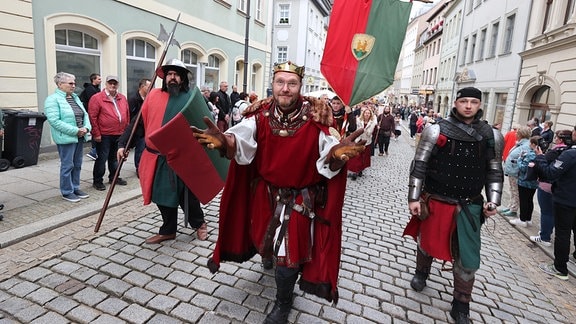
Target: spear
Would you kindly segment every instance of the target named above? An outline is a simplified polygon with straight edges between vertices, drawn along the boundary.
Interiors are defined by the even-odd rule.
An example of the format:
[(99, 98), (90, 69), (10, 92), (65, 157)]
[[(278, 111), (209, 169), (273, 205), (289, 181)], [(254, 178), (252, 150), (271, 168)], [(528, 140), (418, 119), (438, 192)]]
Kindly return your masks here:
[[(130, 143), (132, 142), (137, 126), (141, 118), (141, 114), (142, 110), (140, 110), (136, 116), (128, 139), (123, 158), (118, 161), (118, 165), (108, 192), (94, 229), (95, 233), (99, 231), (102, 222), (110, 202), (119, 174), (124, 162), (128, 156)], [(159, 25), (161, 29), (157, 40), (164, 41), (166, 45), (158, 62), (158, 65), (154, 71), (154, 75), (151, 79), (151, 82), (148, 90), (151, 90), (158, 76), (158, 71), (161, 67), (164, 61), (168, 48), (172, 45), (176, 45), (180, 47), (179, 43), (174, 38), (174, 33), (179, 22), (180, 14), (179, 13), (174, 25), (170, 34), (167, 34), (162, 25)]]

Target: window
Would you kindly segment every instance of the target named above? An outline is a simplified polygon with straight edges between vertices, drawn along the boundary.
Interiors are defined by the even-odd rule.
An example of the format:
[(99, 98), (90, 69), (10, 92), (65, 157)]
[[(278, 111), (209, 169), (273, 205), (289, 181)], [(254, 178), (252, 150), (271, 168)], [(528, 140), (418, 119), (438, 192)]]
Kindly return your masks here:
[(127, 70), (127, 83), (124, 89), (128, 97), (137, 91), (140, 78), (149, 78), (154, 75), (155, 67), (155, 55), (156, 49), (152, 44), (140, 39), (127, 39), (126, 44)]
[(239, 10), (246, 13), (247, 11), (247, 1), (249, 0), (238, 0), (238, 10)]
[(532, 119), (533, 117), (537, 117), (541, 121), (550, 120), (551, 115), (550, 113), (549, 106), (555, 104), (555, 95), (553, 90), (548, 86), (542, 86), (534, 94), (531, 100), (530, 109), (528, 119)]
[(546, 30), (550, 21), (552, 10), (552, 6), (553, 0), (547, 0), (544, 14), (544, 19), (542, 28), (542, 32), (543, 34)]
[(262, 8), (262, 0), (256, 0), (255, 17), (256, 20), (262, 21), (263, 16), (262, 13), (263, 9)]
[(575, 0), (568, 0), (567, 3), (565, 15), (564, 20), (564, 24), (567, 24), (574, 12), (575, 2)]
[(256, 65), (252, 65), (251, 80), (250, 90), (255, 91), (256, 89), (256, 81), (258, 73), (258, 66)]
[(495, 112), (494, 117), (492, 121), (492, 124), (503, 123), (506, 107), (508, 93), (496, 93), (496, 99)]
[(192, 87), (196, 86), (198, 79), (197, 81), (198, 75), (198, 58), (197, 54), (193, 52), (189, 49), (185, 49), (181, 51), (181, 59), (191, 73), (190, 80), (189, 79), (191, 88)]
[(78, 95), (83, 89), (83, 84), (89, 82), (89, 76), (93, 73), (100, 73), (100, 60), (101, 54), (98, 39), (86, 33), (80, 31), (69, 29), (58, 29), (55, 31), (56, 47), (56, 63), (57, 71), (64, 71), (75, 75), (77, 86), (75, 91)]
[(491, 36), (488, 57), (495, 57), (497, 45), (499, 28), (499, 23), (497, 22), (492, 25)]
[(473, 62), (474, 60), (474, 59), (476, 48), (477, 35), (475, 33), (473, 36), (472, 34), (471, 45), (471, 49), (469, 55), (469, 62)]
[(288, 51), (287, 46), (278, 46), (277, 51), (277, 58), (276, 62), (279, 63), (285, 62), (288, 61)]
[(506, 22), (505, 38), (504, 42), (503, 54), (507, 54), (511, 53), (512, 42), (514, 29), (515, 19), (515, 15), (510, 15), (512, 16), (507, 17)]
[(290, 12), (290, 5), (288, 4), (279, 4), (279, 19), (278, 24), (289, 24)]
[(220, 63), (220, 59), (214, 55), (208, 55), (208, 64), (205, 69), (205, 86), (209, 87), (213, 89), (219, 89), (219, 75), (220, 71), (219, 67)]
[(484, 52), (486, 43), (487, 29), (485, 28), (486, 29), (482, 29), (480, 35), (480, 41), (478, 55), (478, 59), (481, 60), (484, 58)]

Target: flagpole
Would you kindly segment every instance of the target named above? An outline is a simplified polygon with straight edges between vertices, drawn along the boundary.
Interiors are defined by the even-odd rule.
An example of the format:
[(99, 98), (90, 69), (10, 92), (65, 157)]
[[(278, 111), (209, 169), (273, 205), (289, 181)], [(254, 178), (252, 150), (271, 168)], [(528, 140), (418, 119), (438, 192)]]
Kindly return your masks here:
[[(141, 118), (142, 109), (140, 109), (137, 115), (136, 115), (130, 135), (126, 143), (127, 143), (124, 153), (123, 158), (118, 161), (118, 165), (107, 194), (94, 229), (95, 233), (99, 231), (102, 222), (105, 214), (109, 205), (110, 200), (112, 195), (123, 164), (127, 157), (129, 152), (129, 146), (132, 141), (138, 124)], [(158, 76), (158, 71), (161, 67), (164, 61), (167, 51), (171, 44), (174, 38), (174, 34), (181, 14), (179, 13), (177, 17), (173, 28), (166, 42), (166, 45), (162, 53), (157, 66), (154, 71), (154, 75), (151, 80), (152, 80), (147, 91), (151, 90)]]

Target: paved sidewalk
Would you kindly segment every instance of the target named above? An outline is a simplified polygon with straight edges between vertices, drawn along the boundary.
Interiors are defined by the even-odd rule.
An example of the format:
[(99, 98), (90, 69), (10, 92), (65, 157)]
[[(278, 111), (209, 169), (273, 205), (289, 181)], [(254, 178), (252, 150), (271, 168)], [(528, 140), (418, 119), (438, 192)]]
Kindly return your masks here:
[[(68, 223), (100, 212), (109, 188), (109, 184), (105, 181), (107, 191), (97, 191), (92, 186), (92, 172), (94, 161), (84, 155), (81, 176), (81, 189), (88, 193), (90, 197), (79, 202), (73, 203), (63, 200), (59, 188), (59, 160), (57, 152), (41, 153), (37, 165), (29, 166), (19, 169), (11, 168), (4, 172), (0, 172), (0, 200), (5, 206), (3, 212), (4, 218), (0, 223), (0, 248), (4, 247), (53, 229)], [(138, 197), (141, 193), (139, 182), (136, 177), (132, 154), (128, 160), (124, 163), (120, 176), (128, 181), (128, 185), (124, 186), (116, 185), (110, 203), (110, 207)], [(108, 179), (108, 172), (104, 180)], [(88, 152), (88, 147), (84, 150)]]

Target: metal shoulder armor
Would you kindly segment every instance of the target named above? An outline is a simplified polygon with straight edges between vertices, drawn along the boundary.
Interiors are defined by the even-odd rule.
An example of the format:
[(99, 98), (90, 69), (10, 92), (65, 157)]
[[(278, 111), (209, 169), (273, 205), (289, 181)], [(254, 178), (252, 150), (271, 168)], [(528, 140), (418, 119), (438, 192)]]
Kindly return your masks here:
[(412, 162), (409, 181), (408, 198), (409, 201), (417, 201), (420, 197), (426, 173), (428, 162), (432, 154), (440, 133), (440, 126), (437, 124), (426, 127), (422, 133)]
[(503, 172), (502, 163), (501, 159), (504, 145), (503, 137), (500, 131), (496, 129), (493, 129), (494, 139), (494, 157), (488, 161), (488, 167), (487, 182), (485, 187), (486, 197), (488, 202), (491, 202), (497, 205), (501, 205), (501, 200), (503, 188)]

